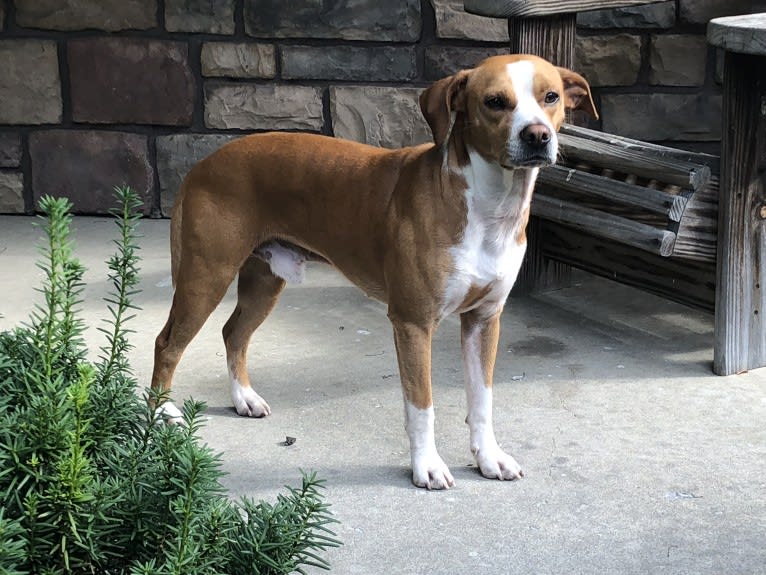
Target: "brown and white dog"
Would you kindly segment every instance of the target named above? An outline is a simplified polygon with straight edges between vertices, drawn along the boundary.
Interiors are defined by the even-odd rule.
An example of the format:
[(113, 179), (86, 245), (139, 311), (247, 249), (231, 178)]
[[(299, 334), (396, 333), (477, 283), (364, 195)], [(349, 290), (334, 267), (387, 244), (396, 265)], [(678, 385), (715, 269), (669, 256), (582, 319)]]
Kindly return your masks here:
[[(239, 415), (257, 417), (268, 415), (271, 409), (250, 385), (245, 356), (251, 335), (272, 310), (287, 280), (301, 279), (306, 260), (321, 260), (332, 264), (370, 296), (388, 304), (403, 389), (414, 484), (431, 489), (448, 489), (455, 481), (436, 450), (431, 385), (431, 338), (440, 321), (449, 314), (460, 313), (471, 450), (484, 477), (512, 480), (524, 475), (515, 460), (498, 447), (492, 425), (492, 377), (498, 341), (500, 313), (517, 275), (526, 246), (525, 229), (538, 168), (555, 163), (557, 156), (557, 131), (568, 109), (581, 109), (596, 117), (588, 83), (580, 76), (528, 54), (492, 57), (473, 68), (440, 80), (422, 93), (419, 101), (436, 143), (392, 151), (317, 135), (281, 133), (251, 135), (232, 142), (197, 164), (183, 181), (174, 209), (171, 227), (172, 273), (176, 289), (169, 317), (156, 342), (152, 389), (166, 392), (182, 353), (238, 275), (238, 304), (223, 329), (233, 402)], [(166, 403), (165, 414), (178, 416), (178, 409)]]

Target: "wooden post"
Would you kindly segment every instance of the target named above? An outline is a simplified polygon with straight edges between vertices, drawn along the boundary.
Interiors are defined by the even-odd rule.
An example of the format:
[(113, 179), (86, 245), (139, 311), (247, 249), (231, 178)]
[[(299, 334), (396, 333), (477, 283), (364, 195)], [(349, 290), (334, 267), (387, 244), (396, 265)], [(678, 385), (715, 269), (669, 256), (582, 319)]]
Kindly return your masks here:
[(710, 43), (725, 49), (723, 129), (717, 258), (717, 277), (715, 326), (714, 371), (721, 375), (733, 374), (766, 365), (766, 334), (763, 316), (766, 308), (766, 14), (715, 19), (709, 24), (708, 37)]
[(530, 18), (518, 18), (509, 20), (510, 53), (521, 53), (534, 54), (546, 59), (559, 66), (573, 68), (575, 59), (576, 14), (571, 13), (551, 16)]
[[(517, 18), (509, 20), (510, 53), (524, 53), (537, 55), (563, 67), (573, 68), (575, 55), (576, 13), (528, 18)], [(539, 218), (532, 216), (528, 224), (527, 236), (528, 240), (526, 256), (514, 287), (514, 294), (521, 294), (559, 289), (567, 287), (571, 284), (571, 266), (543, 255), (543, 240)]]

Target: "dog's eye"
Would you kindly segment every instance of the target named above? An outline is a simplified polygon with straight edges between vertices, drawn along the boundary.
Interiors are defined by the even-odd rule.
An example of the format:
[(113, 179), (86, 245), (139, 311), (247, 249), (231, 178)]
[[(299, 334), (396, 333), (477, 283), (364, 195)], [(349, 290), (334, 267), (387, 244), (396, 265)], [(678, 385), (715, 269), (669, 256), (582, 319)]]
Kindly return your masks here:
[(551, 92), (546, 93), (544, 100), (546, 104), (553, 104), (559, 101), (559, 95), (555, 92), (551, 91)]
[(484, 103), (486, 107), (492, 110), (502, 110), (506, 108), (506, 103), (505, 99), (501, 96), (491, 96), (486, 98)]

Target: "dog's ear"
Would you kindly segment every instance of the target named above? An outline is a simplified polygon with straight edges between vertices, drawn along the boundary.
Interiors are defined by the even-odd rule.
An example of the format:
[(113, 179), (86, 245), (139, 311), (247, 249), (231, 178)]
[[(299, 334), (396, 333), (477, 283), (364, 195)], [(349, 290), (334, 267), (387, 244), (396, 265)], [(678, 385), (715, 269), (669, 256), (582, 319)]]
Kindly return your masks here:
[(419, 100), (422, 112), (432, 132), (437, 148), (445, 145), (449, 138), (455, 121), (455, 113), (465, 109), (465, 88), (470, 71), (464, 70), (453, 75), (439, 80), (421, 93)]
[(559, 73), (563, 82), (564, 88), (564, 104), (566, 109), (581, 110), (585, 112), (595, 119), (599, 119), (592, 97), (590, 87), (586, 80), (580, 75), (566, 68), (556, 67)]

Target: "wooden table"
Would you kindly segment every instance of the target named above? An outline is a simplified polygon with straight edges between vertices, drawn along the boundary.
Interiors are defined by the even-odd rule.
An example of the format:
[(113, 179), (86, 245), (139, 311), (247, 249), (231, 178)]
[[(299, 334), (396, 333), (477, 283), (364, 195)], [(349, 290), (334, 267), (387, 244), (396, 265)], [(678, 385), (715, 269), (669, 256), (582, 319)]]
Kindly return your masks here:
[(766, 13), (713, 19), (708, 26), (708, 43), (725, 50), (723, 120), (717, 261), (714, 370), (721, 375), (733, 374), (766, 365), (766, 323), (762, 317), (766, 312)]

